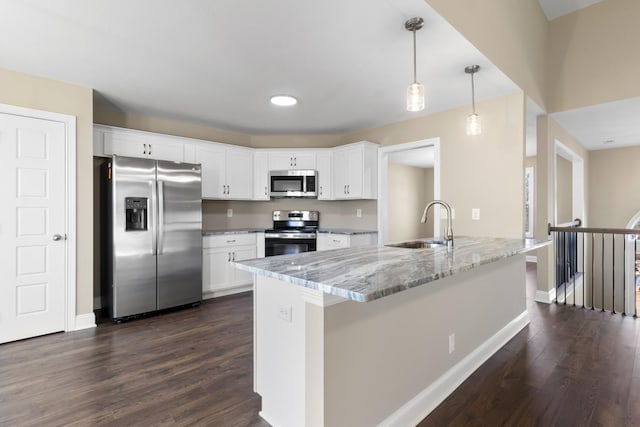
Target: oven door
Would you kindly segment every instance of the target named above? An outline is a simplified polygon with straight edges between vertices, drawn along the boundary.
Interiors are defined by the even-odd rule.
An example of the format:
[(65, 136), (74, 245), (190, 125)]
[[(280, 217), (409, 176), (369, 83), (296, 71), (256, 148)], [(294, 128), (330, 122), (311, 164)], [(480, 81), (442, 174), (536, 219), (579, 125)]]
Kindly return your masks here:
[(303, 252), (316, 251), (316, 233), (292, 233), (281, 232), (277, 233), (265, 233), (265, 255), (266, 257), (270, 256), (301, 253)]

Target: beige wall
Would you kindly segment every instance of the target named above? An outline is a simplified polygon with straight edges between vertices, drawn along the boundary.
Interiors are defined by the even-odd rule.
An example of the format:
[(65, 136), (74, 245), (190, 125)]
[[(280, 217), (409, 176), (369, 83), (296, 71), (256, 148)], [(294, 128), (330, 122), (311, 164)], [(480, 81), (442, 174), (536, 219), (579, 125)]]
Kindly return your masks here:
[(637, 80), (640, 73), (640, 55), (638, 55), (638, 19), (640, 15), (640, 0), (606, 0), (554, 20), (549, 25), (549, 112), (560, 111), (640, 96), (640, 85)]
[(547, 95), (547, 58), (548, 22), (537, 0), (455, 0), (424, 0), (453, 26), (540, 106), (545, 110)]
[[(275, 199), (270, 201), (255, 202), (249, 201), (227, 201), (207, 200), (203, 201), (203, 229), (210, 230), (238, 228), (272, 228), (272, 210), (318, 210), (320, 214), (320, 228), (351, 228), (367, 230), (377, 230), (377, 200), (331, 201), (325, 201), (298, 199)], [(233, 209), (233, 218), (227, 218), (227, 212), (229, 208)], [(356, 214), (356, 209), (362, 209), (362, 217), (358, 218)]]
[[(343, 143), (365, 140), (376, 142), (384, 146), (440, 137), (441, 165), (441, 198), (451, 204), (456, 210), (456, 217), (453, 222), (454, 234), (476, 236), (523, 237), (523, 175), (524, 153), (524, 97), (521, 93), (477, 104), (477, 109), (483, 121), (483, 135), (467, 137), (465, 125), (469, 108), (463, 107), (381, 127), (354, 132), (344, 136)], [(471, 208), (479, 208), (481, 212), (481, 221), (471, 220)]]
[(132, 113), (127, 113), (113, 109), (102, 107), (94, 107), (94, 122), (100, 124), (140, 130), (231, 144), (259, 148), (315, 148), (334, 147), (340, 144), (341, 134), (288, 135), (253, 135), (238, 133), (181, 121)]
[(0, 102), (6, 104), (75, 116), (77, 144), (76, 153), (77, 195), (77, 205), (76, 248), (77, 252), (76, 267), (77, 293), (76, 298), (76, 311), (78, 315), (91, 313), (93, 308), (92, 294), (93, 284), (93, 241), (92, 166), (92, 151), (93, 97), (93, 89), (0, 69)]
[(94, 111), (94, 123), (99, 124), (108, 125), (145, 131), (185, 137), (226, 143), (244, 146), (250, 146), (250, 137), (247, 135), (181, 121), (138, 114), (132, 113), (126, 113), (118, 110), (95, 106)]
[(561, 156), (557, 155), (556, 158), (556, 212), (557, 224), (567, 223), (573, 221), (572, 202), (572, 178), (573, 168), (571, 162)]
[(624, 228), (629, 220), (640, 210), (640, 146), (623, 148), (592, 151), (588, 154), (590, 166), (589, 173), (589, 199), (588, 210), (591, 227), (605, 227)]
[(426, 224), (420, 223), (421, 215), (427, 203), (433, 199), (433, 169), (415, 167), (389, 162), (387, 172), (388, 191), (387, 210), (389, 219), (388, 224), (388, 242), (404, 241), (424, 237), (433, 236), (433, 221), (431, 217)]

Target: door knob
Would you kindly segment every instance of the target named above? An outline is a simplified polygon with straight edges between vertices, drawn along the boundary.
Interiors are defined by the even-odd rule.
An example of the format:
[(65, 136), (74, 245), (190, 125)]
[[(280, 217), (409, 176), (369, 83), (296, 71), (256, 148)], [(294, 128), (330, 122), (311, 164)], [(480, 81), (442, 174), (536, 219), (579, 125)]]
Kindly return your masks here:
[(66, 235), (54, 234), (52, 239), (55, 241), (66, 240)]

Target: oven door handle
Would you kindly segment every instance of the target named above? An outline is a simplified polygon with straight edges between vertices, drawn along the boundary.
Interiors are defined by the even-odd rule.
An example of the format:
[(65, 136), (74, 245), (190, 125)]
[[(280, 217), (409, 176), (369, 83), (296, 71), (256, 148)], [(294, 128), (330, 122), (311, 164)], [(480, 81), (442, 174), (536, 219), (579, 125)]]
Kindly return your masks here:
[(265, 238), (291, 239), (316, 239), (317, 237), (316, 233), (265, 233)]

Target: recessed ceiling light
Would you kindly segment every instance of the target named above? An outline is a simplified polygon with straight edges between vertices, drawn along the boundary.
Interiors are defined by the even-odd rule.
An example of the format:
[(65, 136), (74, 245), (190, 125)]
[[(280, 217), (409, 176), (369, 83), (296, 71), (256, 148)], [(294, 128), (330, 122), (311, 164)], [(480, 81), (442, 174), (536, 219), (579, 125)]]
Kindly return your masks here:
[(275, 95), (270, 98), (270, 102), (275, 105), (280, 106), (292, 106), (297, 104), (297, 100), (295, 97), (287, 95)]

